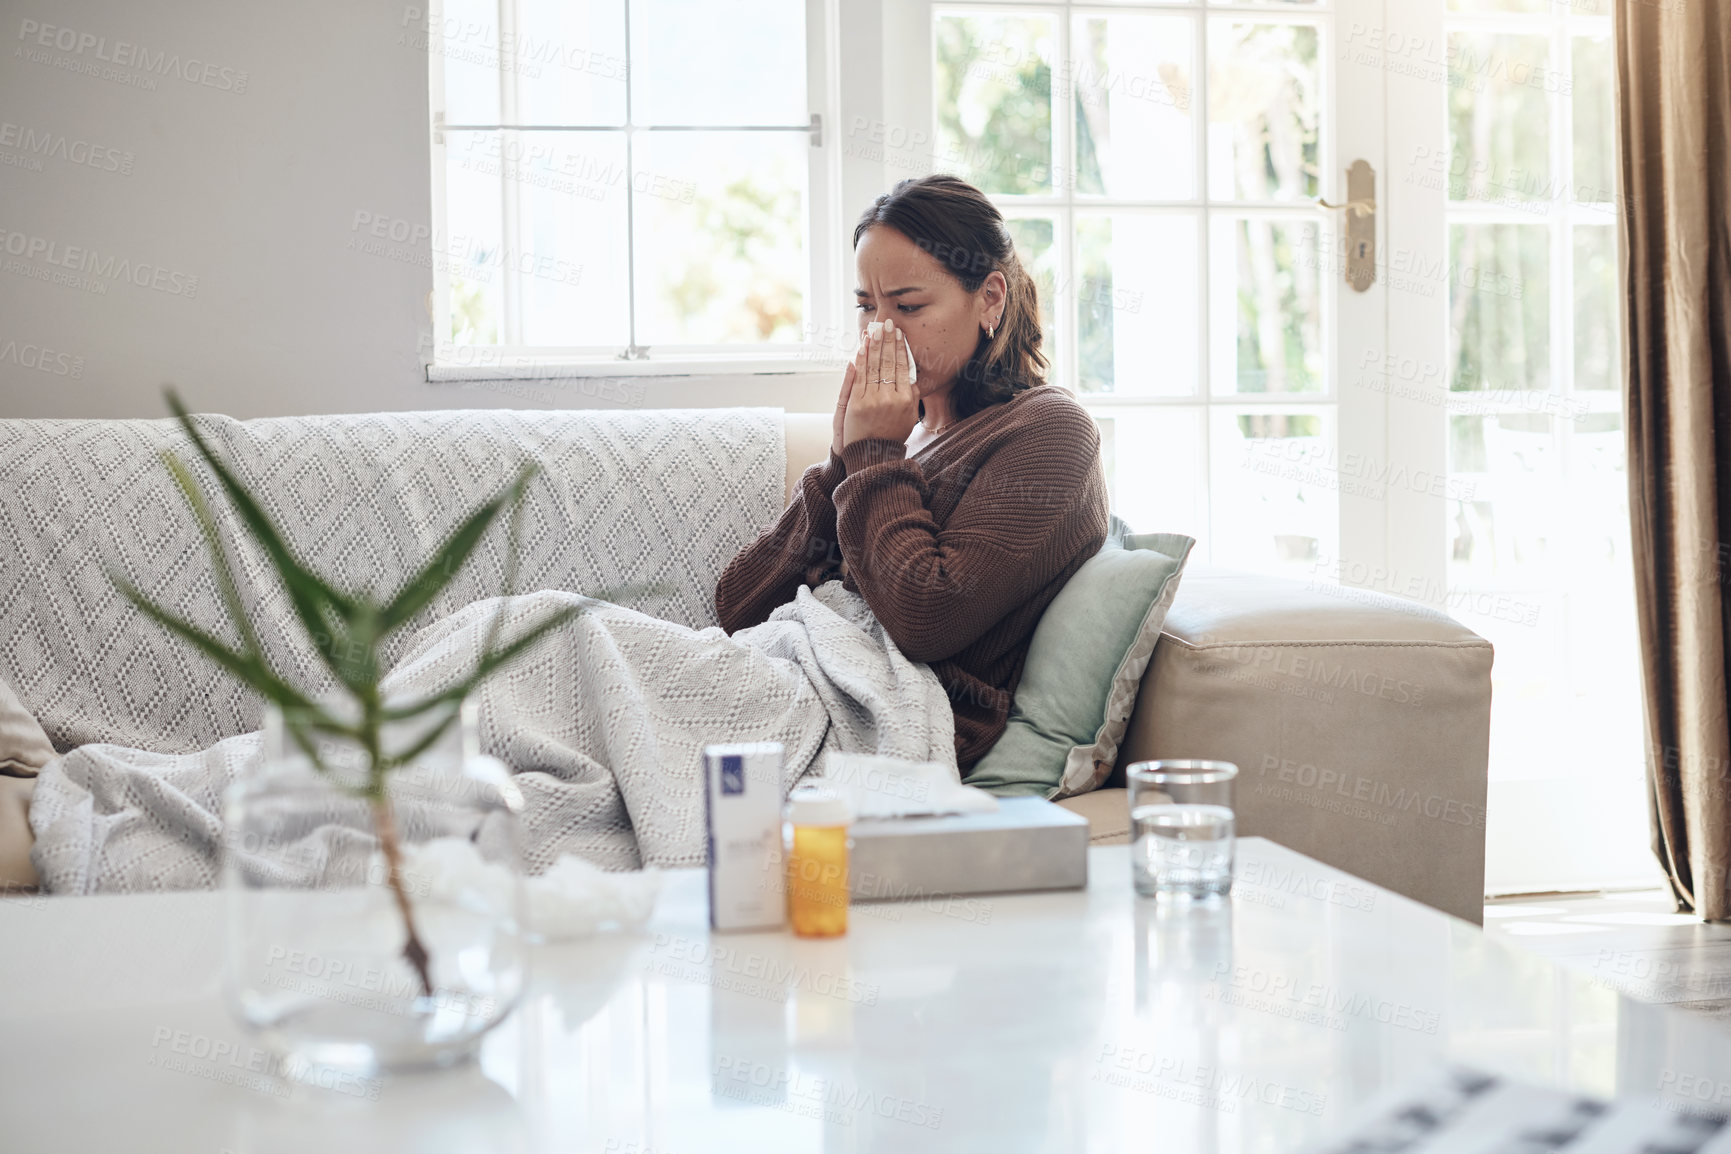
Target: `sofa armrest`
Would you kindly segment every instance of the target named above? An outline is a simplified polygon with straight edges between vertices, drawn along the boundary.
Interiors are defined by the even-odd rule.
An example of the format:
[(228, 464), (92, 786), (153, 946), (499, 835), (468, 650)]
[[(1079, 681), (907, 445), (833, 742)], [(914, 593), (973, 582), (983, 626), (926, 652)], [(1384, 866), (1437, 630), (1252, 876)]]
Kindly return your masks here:
[(1211, 758), (1234, 762), (1240, 770), (1235, 796), (1240, 836), (1266, 836), (1295, 850), (1477, 924), (1482, 920), (1492, 646), (1447, 615), (1410, 601), (1361, 589), (1268, 577), (1194, 564), (1188, 567), (1143, 681), (1110, 785), (1122, 785), (1128, 764), (1152, 758)]
[(784, 507), (791, 502), (795, 485), (809, 466), (827, 461), (833, 435), (833, 413), (797, 413), (784, 411), (784, 436), (786, 449)]

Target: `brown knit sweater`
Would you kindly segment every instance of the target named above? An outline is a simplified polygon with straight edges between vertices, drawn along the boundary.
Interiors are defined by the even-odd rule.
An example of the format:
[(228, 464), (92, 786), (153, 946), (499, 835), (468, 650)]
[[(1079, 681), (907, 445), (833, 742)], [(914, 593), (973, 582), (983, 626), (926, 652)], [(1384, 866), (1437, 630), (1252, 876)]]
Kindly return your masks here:
[(848, 568), (843, 587), (860, 594), (907, 658), (931, 665), (953, 700), (958, 763), (964, 774), (1001, 736), (1036, 623), (1068, 578), (1103, 545), (1108, 527), (1108, 504), (1097, 426), (1066, 389), (1041, 384), (955, 422), (910, 458), (905, 444), (891, 439), (861, 439), (807, 469), (782, 517), (729, 563), (717, 584), (716, 605), (720, 625), (729, 633), (765, 621), (773, 609), (792, 600), (801, 583), (814, 587), (838, 575), (844, 557)]

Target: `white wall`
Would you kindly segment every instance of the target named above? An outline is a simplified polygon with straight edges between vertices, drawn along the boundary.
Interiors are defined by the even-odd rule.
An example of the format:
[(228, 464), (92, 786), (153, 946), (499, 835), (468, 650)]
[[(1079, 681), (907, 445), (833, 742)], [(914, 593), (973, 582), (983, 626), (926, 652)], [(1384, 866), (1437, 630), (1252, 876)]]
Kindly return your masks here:
[[(165, 415), (161, 387), (172, 382), (192, 408), (243, 417), (404, 409), (592, 407), (630, 403), (653, 407), (759, 404), (825, 412), (835, 403), (835, 374), (644, 379), (627, 391), (582, 381), (427, 384), (422, 366), (431, 340), (428, 265), (352, 251), (357, 211), (430, 227), (427, 59), (401, 0), (304, 0), (277, 5), (237, 0), (0, 0), (0, 250), (0, 367), (0, 417), (153, 417)], [(881, 176), (850, 163), (844, 216), (851, 221)], [(876, 4), (850, 0), (842, 7), (852, 21)], [(109, 269), (115, 276), (66, 270), (67, 264)], [(57, 272), (73, 278), (69, 285), (36, 279)], [(46, 26), (62, 46), (38, 44)]]

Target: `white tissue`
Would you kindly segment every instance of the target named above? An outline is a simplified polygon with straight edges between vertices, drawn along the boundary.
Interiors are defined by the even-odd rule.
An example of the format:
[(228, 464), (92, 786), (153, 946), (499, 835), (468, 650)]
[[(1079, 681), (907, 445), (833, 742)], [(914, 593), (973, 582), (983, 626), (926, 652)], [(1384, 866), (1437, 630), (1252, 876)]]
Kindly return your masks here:
[[(634, 928), (643, 924), (652, 913), (662, 880), (660, 871), (609, 872), (568, 853), (541, 875), (523, 878), (526, 928), (531, 935), (548, 942), (590, 936), (607, 927)], [(411, 902), (423, 901), (496, 910), (508, 909), (511, 874), (502, 863), (485, 861), (472, 841), (458, 836), (402, 845), (403, 866)], [(382, 853), (373, 853), (372, 877), (388, 876)]]
[(643, 925), (653, 911), (663, 878), (656, 868), (627, 872), (608, 872), (574, 855), (564, 855), (541, 876), (526, 879), (529, 928), (549, 942), (591, 935), (606, 927), (633, 928)]
[[(910, 344), (903, 330), (897, 328), (896, 333), (901, 339), (904, 345), (909, 373), (909, 383), (917, 383), (917, 368)], [(866, 330), (866, 338), (877, 337), (883, 333), (883, 322), (868, 322)]]
[(885, 818), (948, 814), (992, 813), (998, 809), (998, 798), (984, 791), (961, 783), (955, 769), (938, 762), (919, 762), (882, 755), (832, 752), (825, 756), (825, 771), (820, 780), (846, 793), (856, 818)]

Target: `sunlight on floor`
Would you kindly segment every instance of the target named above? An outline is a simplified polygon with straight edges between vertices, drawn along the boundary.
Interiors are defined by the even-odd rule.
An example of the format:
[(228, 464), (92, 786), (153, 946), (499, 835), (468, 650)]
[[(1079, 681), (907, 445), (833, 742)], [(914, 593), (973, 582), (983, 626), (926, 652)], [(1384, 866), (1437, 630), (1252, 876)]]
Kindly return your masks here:
[(1544, 894), (1528, 898), (1492, 899), (1485, 907), (1485, 931), (1524, 950), (1540, 954), (1639, 1001), (1669, 1004), (1731, 1025), (1731, 924), (1705, 923), (1691, 915), (1677, 912), (1668, 889), (1646, 889), (1634, 891), (1575, 895)]

